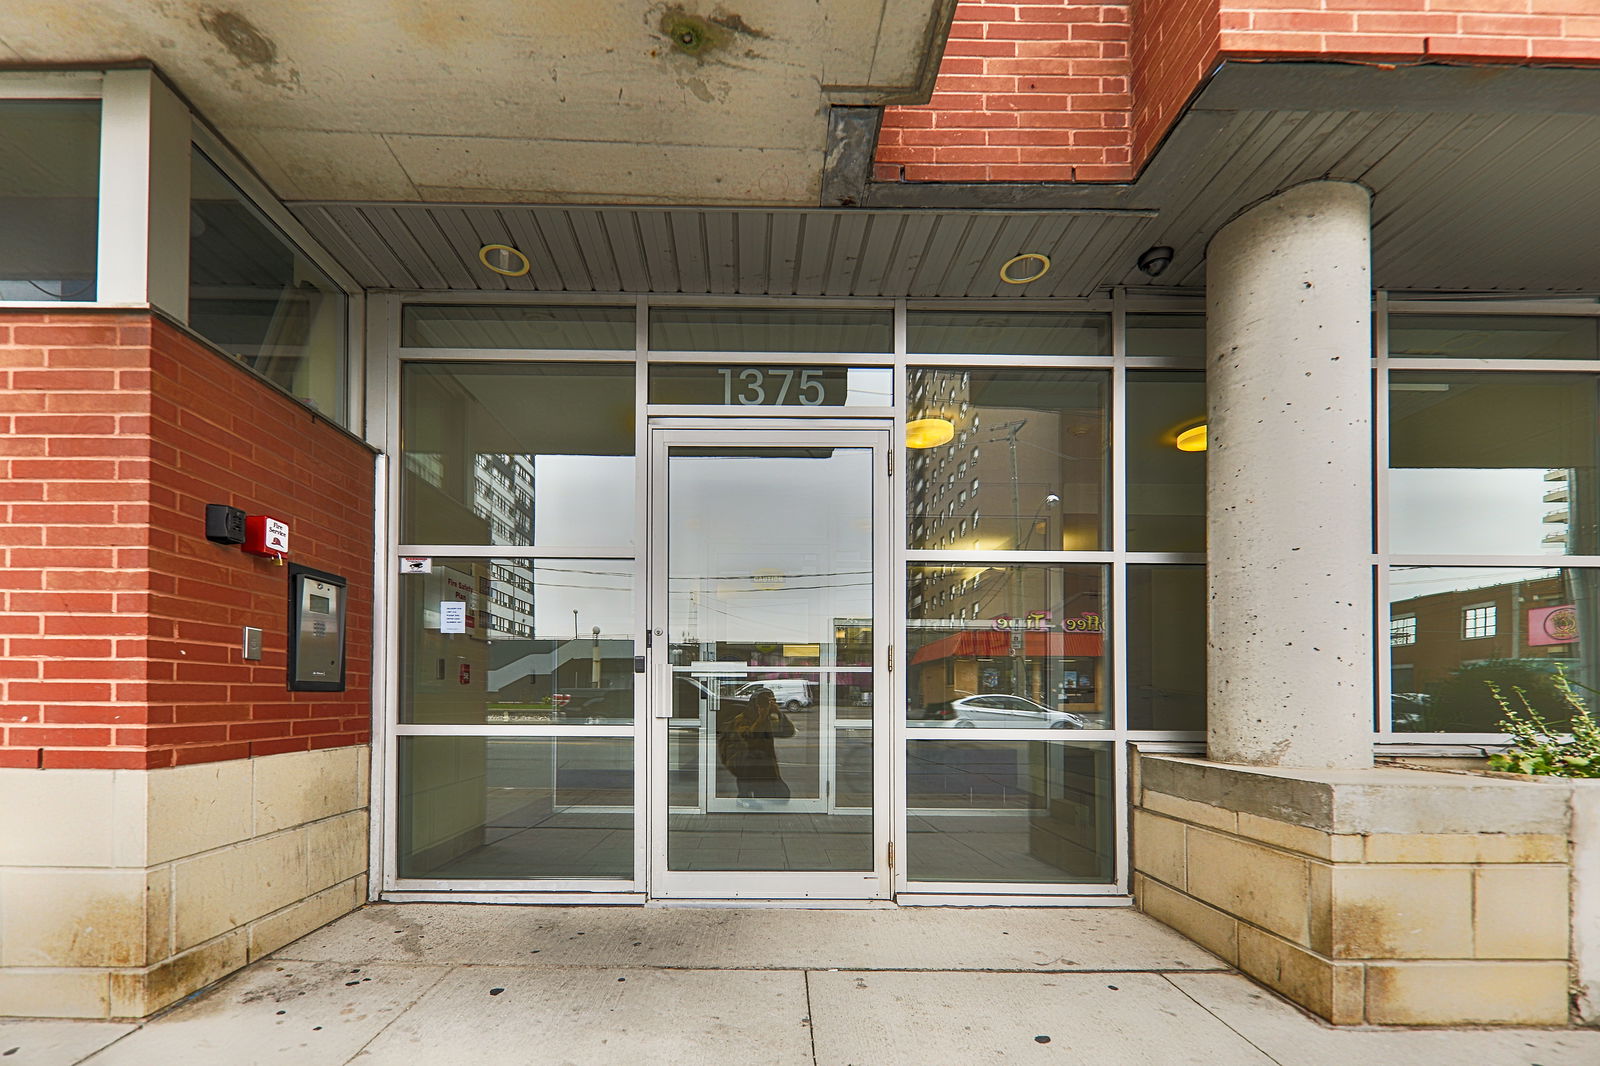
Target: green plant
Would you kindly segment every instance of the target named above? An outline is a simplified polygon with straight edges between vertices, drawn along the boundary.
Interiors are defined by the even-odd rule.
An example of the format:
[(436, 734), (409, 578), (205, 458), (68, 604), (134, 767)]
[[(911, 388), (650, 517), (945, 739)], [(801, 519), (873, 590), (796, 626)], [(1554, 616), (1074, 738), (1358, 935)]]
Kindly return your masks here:
[(1562, 706), (1561, 710), (1570, 716), (1570, 735), (1558, 734), (1543, 716), (1533, 708), (1524, 689), (1515, 685), (1511, 690), (1521, 708), (1519, 712), (1495, 681), (1485, 681), (1502, 713), (1500, 728), (1513, 737), (1513, 744), (1506, 751), (1489, 756), (1489, 769), (1516, 773), (1581, 778), (1600, 778), (1600, 727), (1582, 700), (1573, 690), (1563, 670), (1557, 670), (1550, 682)]

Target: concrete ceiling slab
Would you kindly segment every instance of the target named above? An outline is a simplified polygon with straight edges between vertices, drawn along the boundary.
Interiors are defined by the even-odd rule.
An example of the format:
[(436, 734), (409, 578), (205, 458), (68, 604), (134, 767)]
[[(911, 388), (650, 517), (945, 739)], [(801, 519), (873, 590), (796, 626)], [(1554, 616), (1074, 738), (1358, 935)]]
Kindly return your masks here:
[(153, 61), (285, 199), (352, 200), (586, 199), (592, 202), (816, 204), (823, 169), (828, 106), (925, 98), (936, 70), (955, 0), (751, 0), (735, 3), (537, 0), (480, 0), (470, 5), (434, 0), (251, 1), (119, 0), (91, 5), (45, 0), (14, 0), (0, 7), (0, 54), (31, 65)]

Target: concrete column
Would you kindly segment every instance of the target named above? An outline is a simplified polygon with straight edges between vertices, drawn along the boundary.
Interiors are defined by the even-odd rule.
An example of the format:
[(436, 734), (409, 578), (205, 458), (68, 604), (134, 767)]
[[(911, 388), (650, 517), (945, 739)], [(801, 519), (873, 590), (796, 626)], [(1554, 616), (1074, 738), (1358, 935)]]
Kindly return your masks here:
[(1302, 184), (1248, 210), (1217, 232), (1207, 251), (1208, 439), (1208, 757), (1214, 761), (1265, 766), (1358, 767), (1372, 765), (1373, 591), (1370, 556), (1372, 533), (1370, 200), (1361, 185), (1327, 181)]

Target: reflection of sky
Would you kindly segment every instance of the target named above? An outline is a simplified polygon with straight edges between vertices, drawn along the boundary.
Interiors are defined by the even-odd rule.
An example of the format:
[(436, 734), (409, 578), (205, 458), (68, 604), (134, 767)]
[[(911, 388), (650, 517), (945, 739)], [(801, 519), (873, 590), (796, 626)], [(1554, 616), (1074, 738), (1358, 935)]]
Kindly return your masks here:
[(1415, 568), (1392, 568), (1389, 573), (1389, 598), (1392, 604), (1420, 597), (1450, 592), (1498, 588), (1520, 581), (1530, 581), (1560, 574), (1558, 569), (1515, 567), (1419, 567)]
[(636, 462), (633, 456), (585, 455), (538, 455), (534, 457), (534, 493), (535, 543), (555, 545), (629, 545), (633, 537)]
[(602, 638), (633, 638), (635, 627), (631, 563), (618, 563), (601, 560), (569, 560), (537, 561), (533, 564), (535, 636), (540, 639), (565, 639), (573, 637), (573, 609), (577, 610), (577, 631), (581, 637), (590, 637), (594, 626), (600, 626)]
[(885, 368), (847, 368), (847, 391), (846, 406), (857, 407), (893, 407), (892, 387), (893, 371)]
[(1544, 502), (1543, 495), (1560, 484), (1545, 481), (1543, 469), (1429, 469), (1403, 468), (1389, 470), (1389, 550), (1401, 554), (1441, 553), (1448, 554), (1547, 554), (1551, 548), (1541, 543), (1546, 533), (1566, 528), (1542, 522), (1545, 513), (1563, 506)]
[(669, 620), (671, 639), (732, 640), (786, 643), (832, 642), (836, 619), (865, 617), (871, 614), (871, 451), (863, 448), (839, 448), (820, 458), (738, 456), (710, 458), (674, 456), (670, 461), (669, 569), (672, 581)]

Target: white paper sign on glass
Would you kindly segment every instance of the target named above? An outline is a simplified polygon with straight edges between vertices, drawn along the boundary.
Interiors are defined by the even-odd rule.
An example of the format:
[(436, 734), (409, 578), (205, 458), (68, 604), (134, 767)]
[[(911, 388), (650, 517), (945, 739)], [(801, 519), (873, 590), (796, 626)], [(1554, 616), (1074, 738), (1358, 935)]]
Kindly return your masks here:
[(466, 634), (466, 603), (461, 601), (442, 601), (439, 608), (440, 630), (441, 634)]

